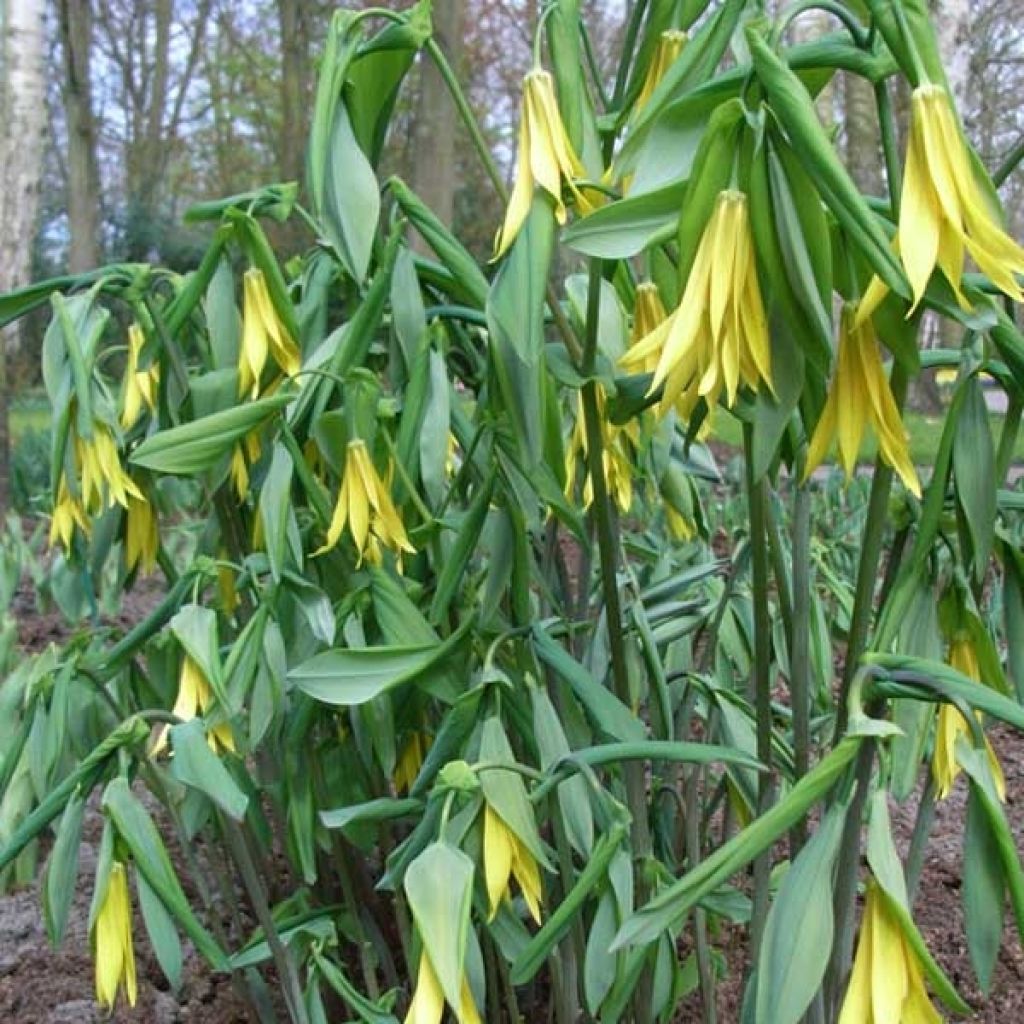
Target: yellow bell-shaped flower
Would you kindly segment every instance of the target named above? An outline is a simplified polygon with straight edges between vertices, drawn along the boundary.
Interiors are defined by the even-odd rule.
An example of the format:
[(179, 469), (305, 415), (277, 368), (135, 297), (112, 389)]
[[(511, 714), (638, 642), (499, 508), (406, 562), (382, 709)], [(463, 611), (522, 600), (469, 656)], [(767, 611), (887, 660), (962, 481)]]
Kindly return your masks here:
[(859, 940), (847, 991), (837, 1024), (941, 1024), (942, 1019), (929, 1000), (923, 981), (922, 970), (917, 955), (906, 940), (897, 918), (888, 907), (876, 883), (872, 879), (868, 884)]
[[(637, 285), (635, 296), (634, 312), (629, 344), (631, 349), (648, 337), (667, 320), (668, 316), (656, 285), (652, 282), (646, 281)], [(642, 366), (637, 368), (642, 372), (655, 372), (660, 354), (657, 349), (649, 349)]]
[(669, 68), (681, 54), (688, 40), (687, 32), (676, 29), (670, 29), (661, 33), (655, 52), (648, 67), (642, 87), (634, 107), (634, 115), (640, 112), (647, 103)]
[[(441, 986), (427, 954), (423, 951), (420, 958), (416, 988), (403, 1024), (440, 1024), (444, 1012), (445, 1000)], [(463, 976), (460, 994), (460, 1005), (456, 1011), (457, 1024), (481, 1024), (481, 1020), (466, 978)]]
[(70, 550), (76, 525), (86, 536), (90, 533), (91, 523), (81, 502), (69, 493), (66, 481), (62, 476), (59, 484), (57, 498), (53, 510), (49, 535), (49, 543), (52, 547), (58, 540), (66, 551)]
[(126, 516), (124, 541), (125, 563), (128, 572), (138, 566), (144, 575), (155, 569), (160, 542), (157, 519), (148, 500), (144, 498), (139, 499), (132, 497), (129, 501)]
[(409, 792), (418, 776), (427, 752), (430, 748), (431, 742), (429, 735), (419, 731), (414, 731), (405, 742), (394, 771), (392, 779), (396, 793)]
[(127, 509), (130, 498), (143, 499), (142, 493), (121, 466), (119, 454), (110, 428), (105, 423), (93, 422), (91, 438), (83, 438), (76, 433), (73, 440), (73, 449), (80, 480), (81, 502), (87, 512), (95, 516), (103, 507), (118, 504)]
[(913, 292), (914, 307), (920, 302), (934, 268), (938, 266), (964, 306), (968, 305), (960, 290), (966, 252), (999, 289), (1019, 303), (1024, 297), (1014, 275), (1024, 273), (1024, 249), (1007, 235), (979, 185), (949, 95), (943, 87), (928, 83), (915, 89), (912, 96), (911, 127), (902, 193), (897, 239), (897, 246)]
[(244, 274), (243, 285), (244, 298), (242, 339), (239, 357), (239, 395), (244, 396), (248, 391), (253, 399), (258, 396), (261, 377), (269, 356), (288, 377), (297, 374), (301, 365), (301, 355), (297, 345), (280, 319), (273, 305), (263, 272), (257, 268), (251, 268)]
[(144, 404), (152, 413), (156, 407), (157, 390), (159, 385), (159, 365), (155, 363), (145, 370), (139, 370), (139, 360), (145, 339), (142, 329), (136, 322), (129, 327), (128, 336), (129, 349), (127, 366), (124, 382), (124, 393), (121, 420), (121, 426), (126, 430), (131, 428), (138, 420)]
[[(935, 738), (931, 769), (939, 800), (948, 797), (961, 768), (956, 758), (956, 744), (959, 737), (964, 736), (970, 743), (971, 732), (968, 722), (957, 708), (947, 703), (942, 703), (937, 717)], [(960, 635), (950, 643), (949, 658), (950, 666), (970, 679), (981, 682), (981, 673), (975, 649), (966, 635)], [(1004, 802), (1006, 798), (1006, 783), (1002, 767), (987, 737), (985, 743), (989, 764), (999, 799)]]
[(380, 564), (382, 558), (381, 545), (391, 549), (400, 557), (402, 552), (414, 553), (414, 549), (409, 541), (400, 517), (391, 499), (388, 487), (376, 471), (363, 440), (355, 439), (347, 445), (346, 463), (338, 498), (324, 544), (316, 554), (320, 554), (336, 546), (347, 524), (358, 554), (358, 565), (365, 557), (372, 565)]
[[(606, 399), (603, 386), (597, 385), (597, 396), (602, 438), (602, 465), (608, 491), (613, 497), (620, 511), (625, 515), (632, 503), (632, 464), (629, 457), (628, 438), (636, 435), (636, 424), (621, 426), (611, 423), (606, 414)], [(583, 505), (586, 510), (593, 502), (593, 481), (588, 466), (588, 445), (585, 426), (582, 390), (578, 394), (576, 420), (566, 449), (565, 462), (565, 496), (572, 501), (578, 463), (583, 462), (585, 474), (583, 490)]]
[[(189, 721), (210, 711), (215, 706), (215, 698), (209, 683), (200, 666), (190, 655), (184, 654), (181, 667), (178, 692), (172, 713), (183, 721)], [(236, 748), (230, 724), (226, 720), (207, 730), (207, 743), (215, 753), (224, 750), (234, 752)], [(152, 757), (166, 750), (168, 726), (163, 726), (152, 751)]]
[(95, 967), (95, 985), (97, 1002), (105, 1009), (113, 1010), (119, 989), (123, 987), (128, 1003), (133, 1007), (137, 1000), (137, 985), (132, 933), (132, 918), (127, 879), (124, 864), (115, 860), (110, 868), (105, 893), (93, 926), (92, 938)]
[(503, 900), (510, 895), (510, 880), (514, 877), (520, 889), (532, 917), (540, 925), (541, 919), (542, 890), (539, 868), (534, 857), (518, 837), (506, 824), (489, 803), (485, 803), (484, 813), (483, 850), (485, 879), (489, 902), (491, 920), (495, 916)]
[(674, 406), (687, 419), (701, 397), (713, 408), (724, 391), (728, 406), (734, 404), (741, 382), (755, 390), (763, 383), (772, 389), (770, 349), (764, 308), (757, 276), (747, 197), (742, 191), (728, 190), (721, 192), (701, 237), (680, 304), (672, 315), (620, 358), (620, 364), (630, 372), (643, 372), (657, 358), (650, 393), (665, 385), (659, 411), (663, 415)]
[(575, 184), (576, 179), (585, 177), (586, 172), (565, 131), (555, 95), (552, 77), (547, 71), (537, 68), (527, 74), (524, 85), (519, 131), (515, 181), (503, 224), (496, 238), (494, 259), (498, 259), (509, 249), (528, 215), (536, 188), (542, 188), (554, 200), (556, 219), (563, 225), (567, 216), (562, 197), (562, 183), (569, 187), (581, 211), (588, 212), (592, 206)]
[(853, 475), (863, 435), (869, 427), (876, 433), (882, 458), (898, 474), (909, 491), (919, 497), (921, 492), (917, 474), (910, 457), (906, 434), (898, 408), (893, 398), (881, 359), (879, 347), (870, 319), (859, 317), (855, 306), (847, 306), (841, 318), (836, 369), (826, 402), (808, 448), (805, 478), (822, 462), (837, 436), (840, 460), (848, 479)]

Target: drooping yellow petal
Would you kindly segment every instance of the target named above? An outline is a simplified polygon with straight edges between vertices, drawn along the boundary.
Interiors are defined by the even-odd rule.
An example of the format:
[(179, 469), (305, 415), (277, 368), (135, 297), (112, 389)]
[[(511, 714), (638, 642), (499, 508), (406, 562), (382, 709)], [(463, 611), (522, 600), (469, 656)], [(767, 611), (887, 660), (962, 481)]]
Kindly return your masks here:
[(159, 533), (157, 521), (150, 503), (145, 499), (139, 499), (132, 497), (129, 501), (126, 516), (124, 548), (126, 568), (130, 571), (137, 566), (144, 575), (155, 569), (159, 548)]
[(886, 907), (876, 886), (872, 883), (868, 890), (865, 913), (873, 916), (871, 936), (871, 988), (872, 1012), (875, 1021), (900, 1021), (903, 1007), (909, 988), (905, 947), (901, 929)]
[(837, 1024), (874, 1024), (872, 1009), (871, 989), (872, 979), (871, 960), (873, 919), (866, 907), (861, 919), (861, 926), (853, 965), (840, 1015)]
[(1024, 298), (1015, 275), (1024, 274), (1024, 249), (1006, 234), (979, 186), (973, 165), (948, 93), (943, 87), (926, 82), (913, 91), (911, 109), (911, 126), (896, 242), (912, 289), (914, 307), (920, 301), (932, 272), (938, 266), (963, 306), (967, 304), (961, 289), (965, 249), (998, 288), (1017, 302)]
[(563, 184), (569, 187), (581, 209), (585, 212), (592, 205), (576, 186), (575, 179), (584, 177), (584, 169), (567, 135), (559, 113), (552, 76), (542, 69), (536, 68), (527, 74), (524, 81), (519, 130), (515, 181), (503, 224), (496, 237), (494, 259), (498, 259), (507, 252), (527, 217), (536, 187), (543, 189), (553, 201), (556, 218), (562, 224), (567, 219), (562, 195)]
[(515, 838), (496, 812), (492, 810), (489, 802), (484, 805), (483, 852), (485, 879), (489, 905), (489, 919), (493, 919), (508, 891), (512, 867)]
[(681, 54), (688, 40), (687, 32), (676, 29), (670, 29), (661, 33), (655, 52), (649, 64), (641, 90), (634, 105), (634, 117), (648, 102), (667, 71)]
[(539, 869), (535, 859), (518, 838), (513, 838), (512, 872), (519, 886), (530, 913), (535, 922), (539, 925), (542, 921), (540, 907), (542, 900), (541, 882)]
[(137, 984), (131, 924), (131, 909), (125, 867), (120, 861), (114, 861), (110, 869), (104, 896), (94, 924), (93, 941), (95, 965), (95, 982), (97, 1002), (106, 1009), (113, 1009), (119, 988), (123, 986), (129, 1005), (134, 1006), (137, 999)]
[(421, 954), (418, 970), (416, 988), (403, 1024), (440, 1024), (444, 1009), (444, 998), (442, 989), (426, 953)]

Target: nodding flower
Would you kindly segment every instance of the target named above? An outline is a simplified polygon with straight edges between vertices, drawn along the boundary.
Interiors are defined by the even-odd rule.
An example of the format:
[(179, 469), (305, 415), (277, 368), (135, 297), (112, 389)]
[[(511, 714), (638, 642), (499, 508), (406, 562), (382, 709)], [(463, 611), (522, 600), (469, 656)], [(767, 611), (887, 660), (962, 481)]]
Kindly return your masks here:
[(95, 986), (97, 1002), (106, 1010), (113, 1010), (119, 990), (123, 988), (129, 1005), (135, 1006), (137, 999), (137, 985), (132, 933), (132, 916), (125, 865), (114, 859), (107, 877), (105, 890), (92, 926), (92, 939), (95, 968)]
[(298, 346), (280, 319), (274, 307), (263, 272), (258, 268), (251, 268), (244, 274), (243, 287), (244, 298), (242, 339), (239, 356), (239, 395), (244, 396), (248, 391), (253, 399), (259, 396), (261, 378), (269, 356), (288, 377), (297, 374), (301, 365), (301, 356)]
[(728, 406), (734, 405), (741, 383), (756, 391), (763, 382), (771, 391), (771, 356), (764, 308), (756, 270), (747, 197), (742, 191), (722, 190), (701, 237), (678, 309), (648, 335), (630, 348), (619, 363), (630, 372), (644, 372), (654, 361), (654, 375), (649, 394), (665, 385), (659, 409), (662, 415), (674, 407), (687, 419), (702, 397), (712, 410), (724, 392)]
[[(938, 799), (946, 799), (961, 769), (956, 757), (956, 746), (958, 738), (963, 735), (970, 743), (971, 731), (968, 721), (960, 711), (951, 704), (943, 703), (938, 712), (932, 762), (932, 775), (936, 786)], [(975, 648), (966, 634), (960, 634), (950, 644), (948, 659), (950, 666), (970, 679), (981, 682), (982, 678)], [(985, 744), (989, 765), (1000, 801), (1006, 800), (1006, 783), (1002, 767), (989, 740), (986, 737)]]
[(878, 343), (870, 320), (858, 314), (858, 306), (850, 305), (844, 309), (840, 324), (836, 368), (824, 407), (810, 442), (806, 459), (805, 479), (825, 458), (834, 440), (838, 438), (839, 458), (848, 479), (852, 478), (864, 432), (870, 428), (877, 435), (880, 453), (884, 462), (898, 474), (909, 491), (920, 498), (920, 484), (910, 456), (906, 432), (883, 366)]
[(500, 258), (511, 246), (529, 213), (535, 190), (539, 187), (553, 199), (557, 221), (564, 225), (567, 215), (562, 196), (563, 183), (568, 186), (582, 212), (589, 212), (593, 206), (576, 185), (576, 180), (585, 177), (586, 172), (569, 139), (561, 119), (551, 75), (543, 69), (535, 68), (525, 76), (519, 131), (515, 181), (503, 224), (496, 237), (494, 259)]
[(365, 558), (372, 564), (380, 564), (382, 557), (381, 545), (392, 550), (400, 557), (403, 552), (414, 553), (399, 515), (390, 496), (389, 489), (378, 473), (371, 460), (365, 442), (357, 438), (347, 445), (346, 462), (335, 510), (329, 525), (325, 542), (316, 554), (327, 551), (338, 543), (347, 524), (358, 554), (358, 564)]

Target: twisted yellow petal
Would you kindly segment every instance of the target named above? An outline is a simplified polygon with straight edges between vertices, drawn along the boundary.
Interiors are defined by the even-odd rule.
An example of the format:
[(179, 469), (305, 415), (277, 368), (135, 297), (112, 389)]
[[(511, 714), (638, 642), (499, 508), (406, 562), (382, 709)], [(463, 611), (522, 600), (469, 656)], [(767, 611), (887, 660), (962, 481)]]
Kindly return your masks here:
[[(970, 743), (972, 739), (972, 733), (968, 722), (956, 707), (943, 703), (938, 711), (931, 768), (939, 799), (945, 799), (950, 793), (961, 768), (956, 756), (957, 739), (962, 736)], [(979, 682), (983, 682), (977, 655), (972, 642), (966, 634), (960, 634), (951, 642), (948, 659), (950, 666), (969, 678)], [(985, 742), (987, 757), (998, 797), (1005, 802), (1006, 796), (1006, 784), (1004, 772), (990, 741), (986, 738)], [(978, 713), (977, 718), (981, 722), (982, 716)]]
[(551, 75), (542, 69), (534, 69), (525, 77), (519, 129), (515, 181), (503, 224), (496, 237), (494, 260), (506, 253), (527, 218), (536, 188), (542, 189), (553, 200), (557, 221), (563, 224), (566, 219), (566, 211), (562, 196), (562, 185), (567, 185), (584, 213), (593, 206), (576, 186), (575, 181), (585, 176), (585, 171), (566, 133), (558, 107)]
[(126, 517), (124, 545), (126, 568), (130, 571), (138, 565), (144, 575), (155, 569), (160, 541), (157, 520), (150, 503), (144, 498), (140, 499), (132, 497), (129, 501)]
[(734, 405), (740, 387), (744, 385), (756, 390), (763, 384), (772, 390), (770, 348), (762, 297), (757, 276), (746, 195), (738, 190), (721, 191), (699, 242), (683, 295), (675, 312), (646, 337), (638, 340), (619, 362), (627, 370), (645, 370), (654, 365), (651, 393), (664, 386), (659, 412), (663, 415), (673, 406), (685, 419), (703, 397), (711, 411), (724, 392), (727, 404)]
[(492, 920), (503, 900), (510, 895), (510, 879), (514, 877), (519, 886), (531, 915), (537, 923), (541, 923), (541, 911), (542, 893), (539, 869), (534, 857), (491, 806), (485, 802), (483, 850), (485, 880), (489, 903), (489, 915)]
[(859, 316), (856, 306), (848, 306), (841, 317), (836, 370), (823, 410), (809, 444), (805, 473), (805, 480), (825, 458), (834, 440), (838, 439), (840, 461), (848, 479), (853, 475), (864, 433), (869, 427), (876, 433), (882, 460), (896, 471), (910, 492), (920, 497), (920, 484), (910, 456), (907, 438), (899, 411), (893, 398), (881, 359), (880, 350), (870, 319)]
[(289, 377), (298, 372), (301, 364), (301, 356), (297, 345), (281, 321), (273, 305), (263, 272), (258, 268), (250, 268), (243, 277), (243, 327), (238, 369), (239, 375), (239, 395), (244, 396), (247, 392), (255, 399), (259, 394), (261, 378), (269, 356)]
[(1006, 234), (980, 185), (947, 90), (931, 83), (919, 86), (912, 95), (911, 126), (896, 242), (912, 289), (914, 307), (920, 302), (934, 268), (939, 267), (964, 307), (967, 303), (960, 289), (966, 252), (1001, 291), (1018, 302), (1024, 297), (1015, 275), (1024, 274), (1024, 249)]
[(670, 29), (661, 33), (655, 52), (648, 66), (642, 87), (634, 106), (634, 117), (646, 105), (667, 71), (682, 52), (688, 40), (687, 32), (676, 29)]
[(941, 1024), (941, 1018), (928, 999), (918, 958), (904, 936), (899, 920), (888, 908), (876, 882), (872, 878), (867, 886), (861, 926), (854, 962), (842, 1008), (837, 1024)]
[(119, 989), (123, 986), (129, 1005), (134, 1006), (137, 999), (137, 984), (131, 924), (131, 910), (125, 866), (115, 859), (110, 869), (105, 894), (94, 924), (93, 936), (96, 997), (101, 1006), (109, 1010), (114, 1007)]
[(334, 547), (340, 539), (347, 524), (358, 554), (358, 565), (365, 558), (373, 564), (380, 564), (382, 544), (400, 557), (402, 552), (414, 552), (399, 515), (390, 496), (388, 485), (382, 480), (372, 462), (364, 441), (356, 439), (347, 444), (346, 463), (338, 498), (324, 544), (315, 554), (320, 554)]

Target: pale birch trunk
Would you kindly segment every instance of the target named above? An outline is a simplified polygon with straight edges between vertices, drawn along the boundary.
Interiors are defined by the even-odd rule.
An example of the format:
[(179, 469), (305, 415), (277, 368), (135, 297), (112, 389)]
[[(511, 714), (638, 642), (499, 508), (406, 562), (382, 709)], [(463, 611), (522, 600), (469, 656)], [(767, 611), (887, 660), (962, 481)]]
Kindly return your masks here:
[[(0, 293), (22, 286), (29, 281), (42, 169), (45, 98), (44, 58), (44, 0), (8, 0), (4, 3), (2, 129), (0, 141)], [(14, 331), (6, 331), (0, 341), (0, 511), (9, 508), (10, 487), (8, 421), (7, 353), (18, 337)]]

